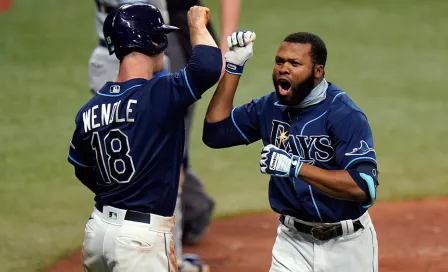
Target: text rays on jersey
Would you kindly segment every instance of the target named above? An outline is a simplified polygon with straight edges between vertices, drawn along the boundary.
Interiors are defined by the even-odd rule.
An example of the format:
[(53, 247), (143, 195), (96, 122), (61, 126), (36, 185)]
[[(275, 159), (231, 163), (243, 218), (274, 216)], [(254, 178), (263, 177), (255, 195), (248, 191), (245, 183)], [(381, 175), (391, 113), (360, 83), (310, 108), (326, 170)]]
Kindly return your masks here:
[(304, 163), (313, 164), (317, 161), (322, 162), (327, 162), (334, 158), (334, 149), (331, 145), (331, 141), (329, 135), (293, 135), (288, 133), (290, 126), (288, 123), (282, 122), (274, 119), (272, 123), (273, 125), (271, 135), (271, 143), (277, 147), (286, 151), (291, 154), (300, 156), (301, 159)]

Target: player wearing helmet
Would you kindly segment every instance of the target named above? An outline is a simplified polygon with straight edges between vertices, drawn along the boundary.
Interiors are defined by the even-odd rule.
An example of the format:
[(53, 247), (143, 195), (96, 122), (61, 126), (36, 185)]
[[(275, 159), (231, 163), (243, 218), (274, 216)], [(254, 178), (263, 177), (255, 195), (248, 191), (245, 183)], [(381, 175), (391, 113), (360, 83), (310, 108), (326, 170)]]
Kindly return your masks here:
[(175, 221), (173, 215), (177, 197), (185, 134), (184, 116), (188, 107), (201, 97), (203, 93), (217, 82), (221, 74), (222, 60), (221, 53), (206, 27), (209, 17), (209, 9), (196, 6), (190, 9), (188, 16), (193, 53), (186, 67), (179, 72), (168, 76), (158, 77), (153, 76), (164, 69), (163, 60), (164, 51), (168, 45), (167, 34), (177, 29), (165, 23), (158, 9), (151, 5), (137, 2), (132, 4), (126, 4), (109, 13), (105, 21), (103, 31), (109, 54), (114, 54), (121, 61), (117, 79), (113, 82), (108, 82), (80, 109), (75, 119), (76, 127), (70, 146), (68, 160), (74, 167), (77, 178), (95, 194), (95, 207), (86, 225), (82, 257), (85, 271), (177, 271), (172, 232)]

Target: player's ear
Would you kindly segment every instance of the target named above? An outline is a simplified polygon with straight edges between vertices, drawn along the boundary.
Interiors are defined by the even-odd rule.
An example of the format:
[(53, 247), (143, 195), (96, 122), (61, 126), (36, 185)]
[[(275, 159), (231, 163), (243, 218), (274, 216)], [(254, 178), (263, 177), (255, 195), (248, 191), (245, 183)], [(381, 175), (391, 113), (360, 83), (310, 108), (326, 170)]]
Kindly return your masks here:
[(324, 66), (319, 64), (315, 64), (317, 65), (314, 65), (314, 76), (317, 80), (317, 78), (322, 78), (324, 75)]

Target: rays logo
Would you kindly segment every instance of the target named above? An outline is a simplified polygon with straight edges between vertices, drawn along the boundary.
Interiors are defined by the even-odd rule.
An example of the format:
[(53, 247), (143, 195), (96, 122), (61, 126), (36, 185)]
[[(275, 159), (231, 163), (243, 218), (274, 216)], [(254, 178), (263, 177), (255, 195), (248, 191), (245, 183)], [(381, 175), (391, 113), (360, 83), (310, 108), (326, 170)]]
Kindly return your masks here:
[(302, 161), (309, 164), (313, 164), (317, 161), (322, 162), (327, 162), (334, 158), (334, 149), (331, 144), (331, 141), (328, 135), (289, 135), (288, 131), (290, 126), (288, 123), (282, 122), (277, 120), (273, 120), (273, 125), (271, 133), (271, 143), (277, 147), (284, 150), (290, 154), (301, 156), (300, 157)]
[(375, 150), (372, 148), (370, 148), (366, 141), (362, 140), (360, 142), (360, 147), (358, 148), (354, 148), (352, 151), (352, 152), (345, 153), (346, 156), (358, 156), (365, 155), (371, 152), (374, 152), (375, 154)]

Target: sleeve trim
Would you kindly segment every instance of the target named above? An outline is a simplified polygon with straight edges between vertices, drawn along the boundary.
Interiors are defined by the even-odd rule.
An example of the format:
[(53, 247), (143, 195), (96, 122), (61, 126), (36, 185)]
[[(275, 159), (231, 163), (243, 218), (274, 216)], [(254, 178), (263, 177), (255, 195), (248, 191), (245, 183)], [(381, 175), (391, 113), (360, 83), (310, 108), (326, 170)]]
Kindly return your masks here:
[(81, 163), (79, 162), (75, 159), (69, 154), (68, 153), (68, 157), (69, 161), (70, 161), (79, 166), (84, 167), (92, 167), (94, 166), (89, 166)]
[(183, 73), (186, 84), (191, 94), (195, 101), (196, 100), (197, 102), (198, 98), (195, 95), (189, 83), (186, 73), (185, 69), (182, 69), (182, 73)]
[(234, 116), (234, 110), (237, 108), (233, 108), (231, 112), (231, 118), (234, 125), (238, 131), (247, 143), (248, 144), (250, 144), (250, 142), (246, 136), (238, 126), (235, 121)]
[(353, 159), (349, 162), (347, 164), (344, 168), (344, 170), (347, 170), (350, 165), (354, 162), (359, 160), (368, 161), (373, 161), (377, 166), (377, 162), (374, 158), (368, 157), (360, 157)]
[(374, 181), (372, 177), (366, 174), (362, 173), (360, 173), (361, 178), (365, 181), (368, 187), (369, 193), (371, 199), (370, 203), (366, 204), (367, 205), (362, 205), (362, 207), (367, 209), (373, 205), (376, 199), (376, 190)]

